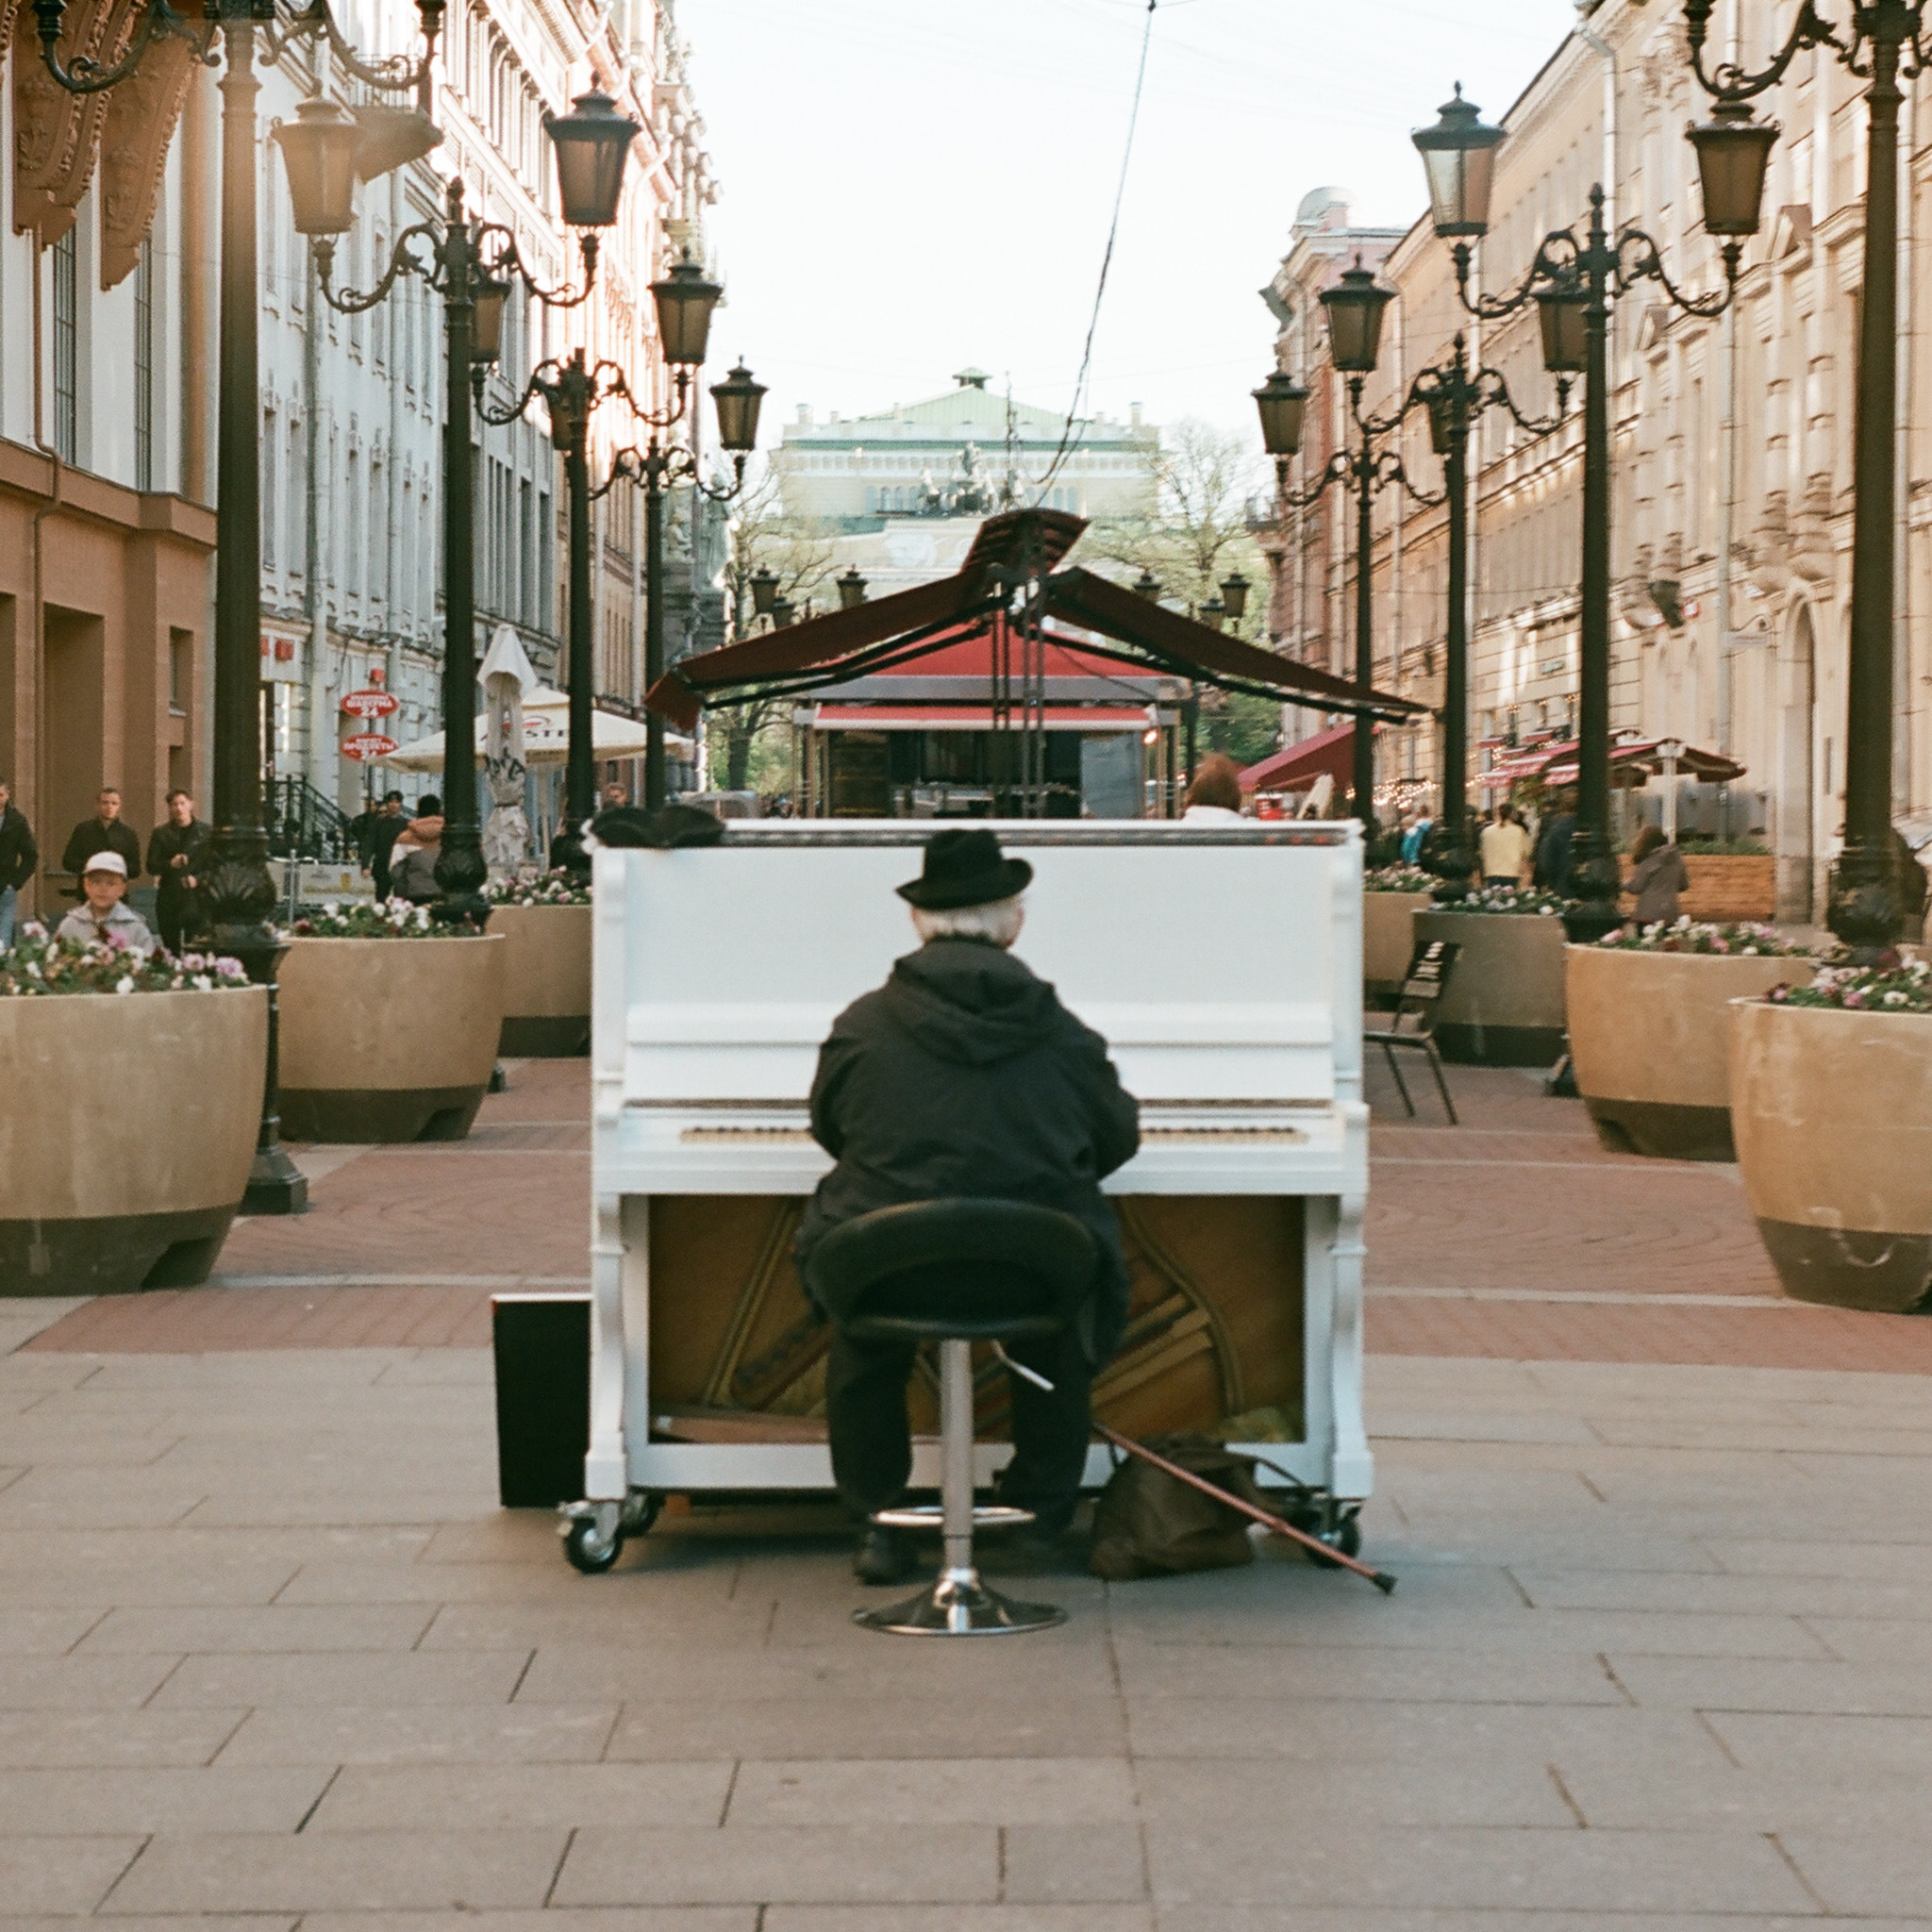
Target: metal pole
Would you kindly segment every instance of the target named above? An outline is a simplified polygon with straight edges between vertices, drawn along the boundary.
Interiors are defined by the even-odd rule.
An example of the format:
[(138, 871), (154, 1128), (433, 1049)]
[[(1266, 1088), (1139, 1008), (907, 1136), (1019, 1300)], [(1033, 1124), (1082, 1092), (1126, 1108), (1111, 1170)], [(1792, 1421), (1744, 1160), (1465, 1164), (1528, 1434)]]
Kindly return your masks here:
[(445, 607), (443, 695), (444, 753), (443, 790), (444, 830), (434, 875), (442, 891), (435, 911), (444, 922), (483, 924), (490, 908), (479, 891), (487, 875), (477, 814), (474, 582), (474, 461), (472, 450), (471, 333), (475, 244), (464, 211), (462, 184), (458, 177), (448, 184), (443, 246), (447, 409), (444, 436), (444, 512)]
[(1582, 558), (1580, 598), (1579, 785), (1577, 822), (1572, 843), (1568, 892), (1580, 903), (1564, 920), (1571, 940), (1591, 943), (1622, 924), (1618, 899), (1621, 881), (1609, 827), (1610, 553), (1611, 513), (1607, 348), (1609, 316), (1608, 279), (1615, 259), (1605, 226), (1604, 192), (1600, 185), (1592, 188), (1589, 242), (1581, 262), (1588, 287)]
[(1866, 961), (1891, 945), (1900, 928), (1900, 905), (1892, 879), (1891, 827), (1895, 529), (1896, 273), (1900, 39), (1910, 24), (1901, 6), (1866, 8), (1877, 29), (1871, 40), (1870, 137), (1855, 444), (1854, 526), (1845, 775), (1845, 844), (1829, 887), (1827, 923), (1836, 936)]
[(307, 1206), (307, 1182), (279, 1144), (277, 966), (286, 950), (268, 924), (277, 898), (267, 866), (269, 841), (263, 822), (259, 644), (259, 423), (256, 168), (257, 96), (252, 26), (225, 25), (226, 64), (220, 87), (223, 97), (216, 572), (214, 626), (213, 837), (203, 893), (215, 949), (241, 958), (252, 981), (268, 989), (268, 1051), (257, 1150), (241, 1210), (250, 1214), (300, 1213)]
[(1467, 623), (1468, 528), (1467, 451), (1470, 426), (1467, 361), (1458, 337), (1454, 364), (1454, 390), (1447, 408), (1444, 475), (1447, 505), (1447, 569), (1448, 576), (1441, 775), (1441, 809), (1435, 868), (1443, 879), (1435, 895), (1440, 902), (1450, 903), (1463, 899), (1474, 862), (1467, 800), (1468, 730), (1468, 629)]
[[(646, 581), (645, 673), (647, 692), (664, 673), (663, 591), (663, 471), (661, 451), (654, 441), (643, 467), (646, 500)], [(645, 770), (645, 808), (655, 810), (666, 803), (666, 767), (662, 719), (655, 710), (647, 713), (647, 745)]]
[(560, 402), (571, 432), (564, 453), (569, 512), (569, 745), (566, 788), (566, 824), (558, 848), (564, 864), (586, 872), (590, 862), (581, 843), (581, 826), (594, 812), (593, 655), (588, 456), (589, 381), (582, 349), (576, 352), (562, 373)]
[[(1374, 669), (1372, 555), (1374, 460), (1372, 443), (1365, 429), (1356, 470), (1357, 503), (1356, 655), (1356, 680), (1358, 695), (1366, 702), (1372, 692)], [(1352, 782), (1354, 790), (1354, 814), (1364, 826), (1365, 837), (1373, 841), (1375, 822), (1374, 805), (1374, 719), (1364, 710), (1357, 710), (1352, 745)], [(1362, 381), (1357, 377), (1351, 385), (1358, 404)]]

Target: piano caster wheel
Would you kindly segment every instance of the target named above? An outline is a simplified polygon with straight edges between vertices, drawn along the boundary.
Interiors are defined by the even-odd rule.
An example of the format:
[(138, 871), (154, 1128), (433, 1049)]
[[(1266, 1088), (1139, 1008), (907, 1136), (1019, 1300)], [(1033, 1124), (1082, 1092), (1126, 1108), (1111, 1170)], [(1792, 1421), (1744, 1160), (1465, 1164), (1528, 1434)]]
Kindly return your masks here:
[(573, 1566), (585, 1574), (601, 1574), (612, 1568), (627, 1538), (646, 1534), (662, 1509), (663, 1496), (651, 1491), (633, 1491), (622, 1501), (573, 1506), (584, 1512), (568, 1518), (564, 1533), (565, 1555)]
[(620, 1554), (625, 1539), (620, 1520), (620, 1505), (608, 1504), (598, 1507), (592, 1514), (571, 1521), (565, 1534), (565, 1553), (572, 1566), (585, 1574), (599, 1574), (609, 1571)]
[[(1361, 1537), (1358, 1517), (1351, 1513), (1331, 1528), (1323, 1528), (1310, 1525), (1312, 1532), (1332, 1547), (1352, 1557), (1358, 1555), (1361, 1545)], [(1330, 1570), (1341, 1567), (1334, 1559), (1308, 1552), (1308, 1560), (1317, 1567)]]

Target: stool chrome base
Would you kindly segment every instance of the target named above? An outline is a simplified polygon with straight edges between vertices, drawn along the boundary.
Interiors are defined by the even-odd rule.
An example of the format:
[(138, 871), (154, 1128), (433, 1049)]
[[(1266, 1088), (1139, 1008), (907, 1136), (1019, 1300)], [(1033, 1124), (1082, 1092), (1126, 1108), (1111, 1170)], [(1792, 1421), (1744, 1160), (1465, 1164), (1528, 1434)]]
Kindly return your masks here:
[(933, 1587), (893, 1607), (853, 1612), (855, 1624), (875, 1631), (912, 1636), (960, 1636), (1010, 1634), (1050, 1628), (1066, 1623), (1065, 1611), (1056, 1607), (1014, 1601), (984, 1586), (974, 1569), (942, 1571)]

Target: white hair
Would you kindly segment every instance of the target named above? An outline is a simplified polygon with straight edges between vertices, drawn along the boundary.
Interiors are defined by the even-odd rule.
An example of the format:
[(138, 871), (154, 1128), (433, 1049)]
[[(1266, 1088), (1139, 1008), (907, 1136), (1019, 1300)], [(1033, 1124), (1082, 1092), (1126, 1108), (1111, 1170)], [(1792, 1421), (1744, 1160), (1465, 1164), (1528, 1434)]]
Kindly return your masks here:
[(1011, 946), (1019, 936), (1025, 917), (1022, 897), (1016, 895), (982, 905), (944, 909), (911, 908), (911, 917), (922, 942), (949, 938), (985, 941), (1004, 948)]

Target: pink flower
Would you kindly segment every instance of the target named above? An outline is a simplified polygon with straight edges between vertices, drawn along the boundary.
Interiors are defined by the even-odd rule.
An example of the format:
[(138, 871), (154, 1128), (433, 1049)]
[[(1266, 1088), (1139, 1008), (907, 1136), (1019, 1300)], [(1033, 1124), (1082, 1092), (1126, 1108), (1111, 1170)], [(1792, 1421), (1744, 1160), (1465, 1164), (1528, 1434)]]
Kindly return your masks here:
[(1854, 989), (1843, 993), (1840, 1004), (1846, 1008), (1858, 1008), (1863, 1007), (1865, 1003), (1864, 994), (1860, 991)]

